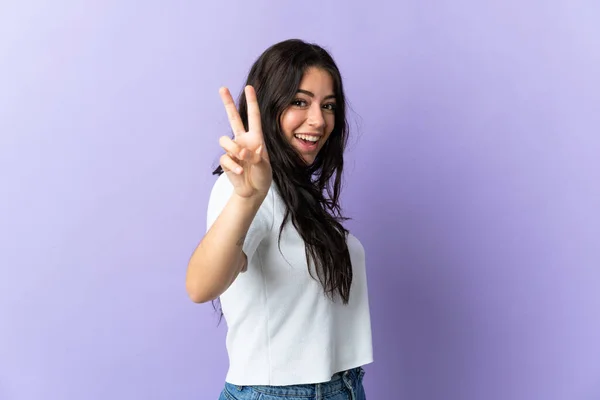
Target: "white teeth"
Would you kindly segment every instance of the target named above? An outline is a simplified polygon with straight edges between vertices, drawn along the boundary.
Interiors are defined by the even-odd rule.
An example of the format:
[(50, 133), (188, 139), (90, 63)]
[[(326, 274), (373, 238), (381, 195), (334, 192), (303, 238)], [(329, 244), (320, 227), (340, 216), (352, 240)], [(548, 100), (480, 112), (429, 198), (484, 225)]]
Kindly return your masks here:
[(295, 135), (295, 137), (309, 141), (313, 142), (317, 142), (319, 139), (320, 138), (316, 136), (312, 136), (300, 134), (299, 135)]

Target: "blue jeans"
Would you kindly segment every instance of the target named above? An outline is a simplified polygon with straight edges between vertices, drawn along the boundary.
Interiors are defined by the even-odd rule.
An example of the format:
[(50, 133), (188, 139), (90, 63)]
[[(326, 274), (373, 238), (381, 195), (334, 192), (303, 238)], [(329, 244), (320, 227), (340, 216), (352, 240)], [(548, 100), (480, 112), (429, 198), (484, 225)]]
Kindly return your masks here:
[(366, 400), (366, 397), (362, 382), (364, 374), (364, 370), (360, 367), (335, 374), (329, 382), (314, 384), (283, 386), (239, 386), (226, 383), (224, 388), (218, 400), (294, 400), (298, 399), (305, 400)]

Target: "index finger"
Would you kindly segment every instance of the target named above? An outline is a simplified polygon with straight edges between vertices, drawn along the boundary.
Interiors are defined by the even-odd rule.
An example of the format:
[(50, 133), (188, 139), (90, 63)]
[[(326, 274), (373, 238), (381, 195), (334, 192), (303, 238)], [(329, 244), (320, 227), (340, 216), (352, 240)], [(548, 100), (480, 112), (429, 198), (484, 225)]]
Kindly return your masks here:
[(231, 127), (235, 136), (237, 136), (245, 132), (244, 127), (233, 99), (230, 92), (227, 88), (223, 87), (219, 89), (219, 93), (226, 110)]
[(248, 123), (249, 131), (262, 132), (260, 111), (257, 99), (255, 89), (250, 85), (245, 86), (245, 91), (247, 103), (248, 119)]

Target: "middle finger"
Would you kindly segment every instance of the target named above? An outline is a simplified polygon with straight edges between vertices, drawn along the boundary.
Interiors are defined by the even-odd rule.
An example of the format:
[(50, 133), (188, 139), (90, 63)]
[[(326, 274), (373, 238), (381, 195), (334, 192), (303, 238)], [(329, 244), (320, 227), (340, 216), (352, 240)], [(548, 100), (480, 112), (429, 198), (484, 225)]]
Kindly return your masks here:
[(234, 102), (230, 92), (227, 88), (223, 87), (219, 91), (221, 98), (226, 110), (231, 127), (235, 136), (236, 136), (245, 132), (245, 130), (237, 109)]

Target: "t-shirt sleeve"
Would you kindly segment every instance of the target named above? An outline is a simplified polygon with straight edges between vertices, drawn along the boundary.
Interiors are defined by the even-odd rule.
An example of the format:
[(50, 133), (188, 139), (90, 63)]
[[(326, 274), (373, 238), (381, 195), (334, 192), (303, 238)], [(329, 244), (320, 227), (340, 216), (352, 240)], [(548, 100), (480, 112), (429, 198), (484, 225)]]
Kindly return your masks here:
[[(259, 245), (269, 232), (273, 224), (273, 195), (272, 190), (270, 190), (258, 211), (249, 228), (242, 248), (248, 260), (249, 265)], [(234, 188), (224, 172), (217, 179), (212, 189), (209, 200), (207, 214), (207, 231), (209, 230), (231, 198)]]

